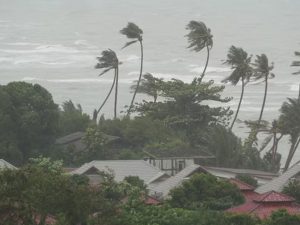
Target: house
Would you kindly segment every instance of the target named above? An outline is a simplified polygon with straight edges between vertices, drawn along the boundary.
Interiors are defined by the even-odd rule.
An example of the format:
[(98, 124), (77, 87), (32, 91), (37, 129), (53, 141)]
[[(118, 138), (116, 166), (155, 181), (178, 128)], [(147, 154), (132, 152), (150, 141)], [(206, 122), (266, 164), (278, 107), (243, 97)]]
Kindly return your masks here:
[(150, 195), (162, 200), (167, 198), (169, 194), (170, 190), (181, 185), (183, 181), (187, 180), (191, 176), (196, 173), (207, 173), (204, 168), (199, 165), (193, 164), (185, 168), (175, 175), (161, 182), (157, 183), (150, 183), (148, 186)]
[(213, 159), (216, 157), (209, 155), (197, 155), (193, 156), (187, 156), (167, 157), (162, 157), (156, 158), (152, 157), (144, 159), (152, 165), (158, 168), (168, 174), (172, 176), (173, 176), (185, 168), (191, 165), (196, 164), (201, 164), (201, 161), (206, 160)]
[(241, 181), (235, 178), (231, 178), (230, 177), (229, 182), (237, 186), (243, 195), (245, 199), (245, 202), (249, 202), (255, 199), (260, 195), (254, 191), (255, 189), (255, 187)]
[(164, 180), (170, 176), (168, 175), (158, 169), (147, 162), (143, 160), (97, 160), (86, 163), (77, 169), (71, 171), (69, 174), (87, 175), (90, 180), (91, 184), (99, 184), (103, 179), (102, 172), (113, 173), (114, 177), (117, 182), (123, 181), (125, 177), (130, 176), (137, 176), (147, 184), (159, 182)]
[(263, 171), (248, 169), (225, 168), (221, 167), (215, 167), (203, 166), (204, 169), (209, 173), (217, 177), (222, 178), (231, 179), (229, 178), (234, 178), (238, 175), (248, 175), (257, 180), (259, 185), (262, 185), (267, 183), (278, 176), (277, 174), (272, 173)]
[(18, 168), (14, 166), (3, 159), (0, 159), (0, 169), (16, 169)]
[(296, 164), (290, 168), (285, 172), (281, 175), (279, 177), (275, 178), (269, 182), (261, 186), (256, 189), (256, 192), (261, 193), (269, 192), (270, 191), (274, 191), (281, 192), (286, 185), (288, 185), (289, 181), (292, 179), (297, 179), (297, 175), (299, 175), (300, 171), (300, 164)]
[(257, 197), (250, 201), (245, 201), (247, 202), (243, 204), (229, 209), (226, 211), (228, 212), (240, 214), (238, 213), (245, 213), (256, 216), (262, 219), (269, 217), (272, 213), (272, 212), (276, 211), (280, 209), (285, 209), (290, 214), (300, 214), (300, 205), (296, 203), (295, 204), (295, 199), (291, 197), (278, 192), (272, 191), (271, 191), (264, 194), (258, 195)]

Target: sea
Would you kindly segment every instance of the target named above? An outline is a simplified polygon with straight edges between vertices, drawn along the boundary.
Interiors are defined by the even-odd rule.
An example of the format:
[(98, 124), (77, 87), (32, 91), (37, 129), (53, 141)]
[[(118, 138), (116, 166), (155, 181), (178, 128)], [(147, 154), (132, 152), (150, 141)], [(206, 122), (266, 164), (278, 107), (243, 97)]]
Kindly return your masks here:
[[(136, 23), (144, 31), (144, 71), (167, 80), (174, 78), (188, 82), (201, 73), (206, 60), (206, 51), (195, 53), (187, 49), (186, 26), (190, 20), (203, 21), (212, 31), (214, 43), (205, 80), (214, 80), (216, 85), (222, 84), (222, 80), (230, 74), (231, 68), (224, 64), (228, 50), (231, 45), (241, 47), (254, 57), (259, 54), (265, 53), (273, 64), (275, 77), (270, 82), (263, 119), (270, 121), (278, 117), (281, 104), (289, 98), (298, 98), (300, 76), (291, 75), (298, 69), (290, 66), (292, 61), (296, 59), (294, 51), (300, 51), (300, 0), (294, 0), (130, 0), (0, 0), (0, 84), (4, 85), (13, 81), (22, 81), (41, 84), (51, 92), (55, 102), (59, 104), (69, 100), (81, 105), (84, 111), (89, 114), (102, 103), (112, 82), (113, 74), (109, 73), (99, 77), (100, 71), (94, 68), (97, 62), (96, 58), (103, 50), (110, 49), (114, 50), (122, 63), (120, 67), (119, 99), (118, 106), (119, 116), (124, 115), (124, 106), (129, 104), (132, 94), (130, 87), (138, 77), (140, 57), (139, 46), (134, 45), (122, 50), (122, 47), (128, 40), (118, 32), (130, 22)], [(242, 121), (258, 119), (264, 92), (264, 84), (260, 82), (248, 84), (237, 123), (233, 131), (243, 139), (248, 135), (248, 131)], [(239, 98), (241, 88), (240, 84), (234, 87), (227, 83), (223, 96), (233, 98), (228, 105), (235, 111)], [(101, 112), (108, 118), (113, 116), (113, 98), (111, 98)], [(288, 138), (285, 138), (279, 149), (284, 163), (288, 150)], [(293, 163), (300, 160), (300, 148), (296, 153)], [(149, 97), (137, 95), (137, 102)]]

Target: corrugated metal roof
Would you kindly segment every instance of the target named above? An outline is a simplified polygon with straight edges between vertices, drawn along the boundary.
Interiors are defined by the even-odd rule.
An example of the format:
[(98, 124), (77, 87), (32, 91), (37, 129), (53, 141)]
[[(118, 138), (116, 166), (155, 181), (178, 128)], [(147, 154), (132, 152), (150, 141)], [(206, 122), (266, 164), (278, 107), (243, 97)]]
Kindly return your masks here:
[(114, 172), (115, 180), (119, 182), (123, 180), (126, 176), (137, 176), (141, 179), (147, 184), (156, 180), (161, 177), (166, 175), (165, 173), (143, 160), (104, 160), (100, 161), (92, 161), (83, 165), (79, 168), (71, 172), (71, 174), (84, 174), (89, 170), (93, 168), (97, 169), (99, 171), (110, 172)]
[(158, 185), (152, 184), (154, 185), (149, 185), (150, 193), (151, 194), (155, 196), (159, 196), (162, 198), (166, 198), (170, 191), (172, 189), (178, 186), (188, 177), (200, 169), (203, 171), (205, 170), (200, 166), (195, 164), (194, 164), (187, 167), (174, 176), (173, 176), (162, 182), (157, 184)]
[(209, 167), (205, 166), (204, 168), (209, 171), (211, 170), (211, 171), (215, 170), (216, 171), (223, 171), (238, 174), (247, 174), (263, 176), (273, 176), (273, 177), (277, 176), (276, 174), (264, 171), (255, 170), (251, 169), (239, 169), (233, 168), (215, 167)]
[(4, 168), (11, 169), (16, 169), (18, 168), (14, 166), (6, 161), (2, 159), (0, 159), (0, 169), (6, 169)]
[(269, 192), (270, 191), (274, 191), (281, 192), (285, 186), (286, 185), (288, 184), (290, 179), (297, 175), (300, 171), (300, 164), (297, 164), (292, 167), (280, 176), (265, 184), (261, 186), (256, 189), (256, 192), (261, 193)]

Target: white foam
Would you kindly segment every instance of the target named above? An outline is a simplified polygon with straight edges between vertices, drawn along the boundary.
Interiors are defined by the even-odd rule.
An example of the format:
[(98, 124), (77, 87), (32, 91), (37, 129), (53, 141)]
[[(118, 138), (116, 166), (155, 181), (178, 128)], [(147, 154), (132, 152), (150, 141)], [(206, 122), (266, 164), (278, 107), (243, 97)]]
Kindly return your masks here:
[(16, 42), (12, 43), (7, 43), (7, 45), (14, 46), (37, 46), (41, 44), (38, 43), (24, 42)]
[(290, 90), (293, 91), (297, 91), (298, 93), (299, 89), (299, 84), (294, 84), (290, 85)]
[(21, 54), (42, 53), (78, 53), (79, 51), (79, 50), (61, 45), (40, 45), (36, 47), (37, 48), (27, 50), (11, 49), (0, 49), (0, 52), (8, 53)]
[[(207, 73), (219, 73), (230, 72), (233, 70), (227, 67), (207, 67), (206, 72)], [(190, 71), (191, 72), (202, 73), (204, 69), (204, 66), (200, 66), (200, 67), (196, 65), (192, 65), (194, 64), (188, 66), (191, 68)]]

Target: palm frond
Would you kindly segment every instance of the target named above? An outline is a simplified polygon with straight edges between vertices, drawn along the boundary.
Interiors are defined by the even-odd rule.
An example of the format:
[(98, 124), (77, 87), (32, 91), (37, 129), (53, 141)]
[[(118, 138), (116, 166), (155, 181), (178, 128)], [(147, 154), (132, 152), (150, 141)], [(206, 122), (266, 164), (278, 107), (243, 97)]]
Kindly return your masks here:
[(273, 135), (270, 135), (268, 136), (264, 139), (262, 144), (261, 145), (259, 149), (259, 152), (263, 151), (268, 145), (271, 141), (273, 137)]
[(137, 42), (138, 42), (138, 40), (134, 40), (134, 41), (127, 42), (122, 48), (123, 49)]
[(126, 27), (121, 30), (120, 29), (120, 33), (124, 35), (128, 38), (131, 39), (135, 39), (142, 40), (142, 36), (143, 32), (137, 25), (131, 22), (129, 22)]

